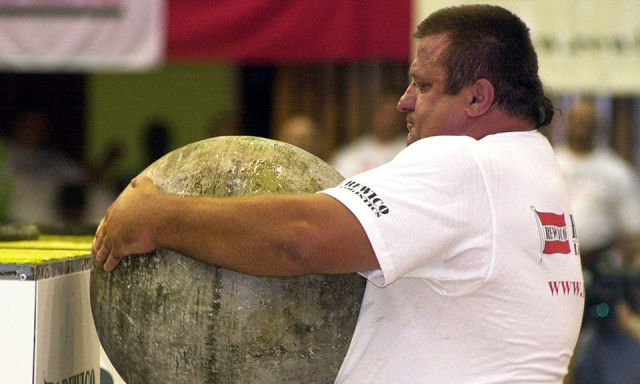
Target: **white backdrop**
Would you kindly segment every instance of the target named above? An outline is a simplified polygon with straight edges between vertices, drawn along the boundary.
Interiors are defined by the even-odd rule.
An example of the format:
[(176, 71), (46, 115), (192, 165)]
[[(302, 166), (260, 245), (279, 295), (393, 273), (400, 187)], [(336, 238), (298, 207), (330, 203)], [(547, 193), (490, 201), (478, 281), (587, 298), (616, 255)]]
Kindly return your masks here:
[[(509, 9), (522, 18), (530, 28), (532, 38), (538, 54), (541, 76), (544, 83), (555, 92), (596, 92), (614, 94), (636, 94), (640, 92), (640, 1), (636, 0), (484, 0), (480, 2), (500, 5)], [(415, 0), (414, 13), (414, 25), (436, 10), (450, 5), (477, 3), (481, 1), (451, 0)]]
[(0, 69), (18, 71), (43, 71), (133, 70), (152, 66), (163, 60), (166, 29), (166, 7), (165, 0), (0, 0)]

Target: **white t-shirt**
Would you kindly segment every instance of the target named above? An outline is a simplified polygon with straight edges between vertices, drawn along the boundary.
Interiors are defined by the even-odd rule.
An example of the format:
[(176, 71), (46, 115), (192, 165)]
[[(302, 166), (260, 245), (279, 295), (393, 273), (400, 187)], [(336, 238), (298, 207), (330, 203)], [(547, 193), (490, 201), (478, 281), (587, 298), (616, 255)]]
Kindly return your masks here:
[(407, 147), (390, 163), (346, 180), (337, 187), (324, 191), (340, 201), (352, 211), (365, 229), (382, 269), (364, 273), (368, 281), (357, 326), (336, 383), (561, 383), (578, 336), (584, 301), (583, 283), (577, 244), (566, 190), (552, 150), (546, 138), (536, 131), (490, 135), (478, 141), (468, 137), (439, 136), (420, 140)]
[(611, 151), (607, 149), (598, 149), (586, 155), (577, 155), (563, 147), (556, 150), (557, 158), (567, 184), (577, 227), (583, 251), (595, 250), (612, 244), (618, 235), (632, 235), (640, 232), (640, 184), (637, 176), (631, 166), (624, 162)]

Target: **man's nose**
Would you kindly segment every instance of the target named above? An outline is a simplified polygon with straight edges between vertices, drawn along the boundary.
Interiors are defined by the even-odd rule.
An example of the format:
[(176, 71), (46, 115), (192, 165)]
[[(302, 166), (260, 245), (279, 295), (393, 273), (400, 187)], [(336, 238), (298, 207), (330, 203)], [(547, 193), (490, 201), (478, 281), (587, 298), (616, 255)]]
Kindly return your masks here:
[(401, 112), (406, 112), (404, 113), (410, 112), (414, 110), (415, 100), (415, 96), (411, 93), (412, 88), (410, 85), (405, 92), (401, 97), (397, 105), (397, 109)]

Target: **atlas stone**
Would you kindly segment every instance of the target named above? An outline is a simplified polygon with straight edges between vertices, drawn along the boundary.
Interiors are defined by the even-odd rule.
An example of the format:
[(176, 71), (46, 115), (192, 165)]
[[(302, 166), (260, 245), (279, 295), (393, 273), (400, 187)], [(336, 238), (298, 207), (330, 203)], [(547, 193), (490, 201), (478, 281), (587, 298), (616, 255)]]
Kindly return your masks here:
[[(285, 278), (256, 277), (209, 265), (167, 249), (160, 249), (149, 254), (125, 258), (112, 273), (106, 273), (95, 260), (90, 283), (91, 307), (99, 338), (112, 364), (127, 383), (332, 383), (347, 351), (360, 309), (365, 280), (357, 274), (335, 275), (313, 275)], [(213, 138), (190, 144), (169, 153), (143, 171), (166, 193), (185, 195), (237, 196), (274, 193), (307, 194), (337, 185), (344, 178), (324, 161), (294, 146), (269, 139), (243, 136), (227, 136)]]

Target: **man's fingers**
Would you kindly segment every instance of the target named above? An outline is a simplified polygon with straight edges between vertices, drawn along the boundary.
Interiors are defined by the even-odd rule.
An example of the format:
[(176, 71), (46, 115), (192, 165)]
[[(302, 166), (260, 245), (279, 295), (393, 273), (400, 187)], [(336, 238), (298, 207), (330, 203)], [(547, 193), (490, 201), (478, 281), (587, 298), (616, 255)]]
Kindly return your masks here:
[(99, 262), (103, 263), (107, 260), (108, 256), (111, 251), (111, 247), (109, 246), (104, 242), (99, 240), (97, 243), (97, 247), (96, 258)]
[(94, 251), (97, 261), (103, 263), (103, 267), (105, 271), (110, 272), (115, 269), (115, 268), (124, 257), (124, 254), (118, 253), (111, 244), (108, 238), (101, 232), (94, 238)]
[(103, 227), (104, 217), (100, 222), (98, 226), (92, 243), (91, 250), (94, 255), (97, 255), (97, 252), (101, 245), (102, 244), (101, 233), (102, 225)]
[(101, 246), (101, 242), (98, 238), (97, 235), (93, 240), (91, 247), (91, 251), (93, 255), (97, 257), (98, 252)]
[(122, 259), (124, 255), (120, 255), (113, 253), (115, 252), (110, 252), (106, 261), (104, 265), (104, 270), (108, 272), (111, 272), (119, 263)]
[(140, 176), (132, 179), (130, 188), (126, 188), (110, 207), (98, 227), (91, 248), (98, 262), (103, 263), (105, 271), (111, 272), (125, 256), (132, 253), (145, 245), (140, 245), (139, 232), (129, 233), (130, 222), (135, 220), (135, 214), (134, 213), (141, 198), (147, 191), (143, 190), (134, 191), (134, 188), (148, 188), (153, 187), (153, 181), (146, 176)]

